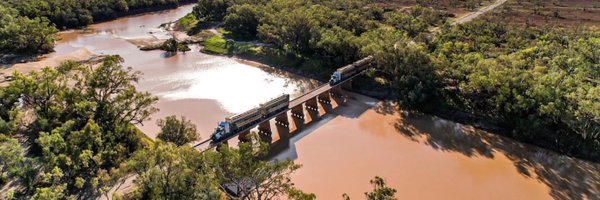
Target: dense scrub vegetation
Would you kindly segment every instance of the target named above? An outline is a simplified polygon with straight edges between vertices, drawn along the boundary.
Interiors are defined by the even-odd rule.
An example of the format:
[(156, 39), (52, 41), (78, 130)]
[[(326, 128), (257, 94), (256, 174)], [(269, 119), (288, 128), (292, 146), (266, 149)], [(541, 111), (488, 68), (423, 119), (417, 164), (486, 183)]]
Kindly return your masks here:
[(492, 23), (493, 18), (445, 29), (430, 45), (432, 58), (439, 67), (437, 71), (443, 84), (446, 103), (463, 110), (500, 120), (513, 129), (512, 136), (527, 141), (540, 144), (567, 154), (591, 157), (599, 160), (600, 139), (600, 33), (596, 31), (578, 33), (560, 29), (513, 28), (504, 24)]
[[(307, 0), (239, 1), (219, 1), (201, 0), (193, 11), (200, 21), (223, 20), (223, 26), (230, 37), (240, 40), (257, 40), (273, 46), (240, 47), (242, 55), (249, 51), (256, 55), (272, 52), (267, 57), (282, 57), (294, 66), (317, 65), (312, 70), (329, 72), (335, 68), (368, 55), (374, 55), (376, 68), (370, 75), (374, 81), (363, 85), (373, 86), (369, 90), (385, 88), (394, 92), (386, 96), (397, 100), (403, 108), (409, 108), (432, 112), (448, 109), (470, 113), (489, 120), (499, 121), (506, 129), (510, 136), (568, 154), (600, 160), (600, 85), (600, 56), (600, 33), (592, 29), (573, 31), (550, 28), (536, 28), (502, 23), (503, 19), (489, 17), (453, 27), (447, 21), (448, 13), (421, 6), (394, 9), (360, 0), (345, 0), (311, 1)], [(215, 10), (226, 10), (226, 13), (211, 13)], [(433, 27), (439, 27), (439, 31), (435, 33)]]
[[(194, 13), (201, 22), (223, 21), (223, 26), (234, 39), (249, 40), (255, 39), (272, 44), (288, 56), (303, 57), (309, 57), (323, 61), (323, 66), (328, 65), (334, 66), (353, 61), (359, 58), (359, 51), (362, 41), (369, 39), (360, 35), (377, 30), (381, 23), (398, 28), (416, 36), (421, 32), (426, 31), (434, 25), (441, 25), (448, 13), (418, 6), (405, 11), (385, 12), (382, 7), (372, 6), (367, 1), (355, 0), (312, 1), (294, 0), (257, 1), (243, 0), (239, 1), (227, 0), (219, 1), (201, 0), (194, 9)], [(215, 12), (221, 10), (227, 12)]]

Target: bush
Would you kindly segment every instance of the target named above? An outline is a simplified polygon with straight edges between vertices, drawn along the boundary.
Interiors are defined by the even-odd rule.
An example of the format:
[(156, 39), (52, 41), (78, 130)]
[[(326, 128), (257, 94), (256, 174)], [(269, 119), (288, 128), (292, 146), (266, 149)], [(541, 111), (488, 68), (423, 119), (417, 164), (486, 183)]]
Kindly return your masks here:
[(225, 55), (229, 52), (227, 48), (227, 41), (223, 38), (219, 36), (212, 36), (212, 37), (205, 41), (204, 43), (204, 47), (202, 50), (203, 52), (208, 53)]

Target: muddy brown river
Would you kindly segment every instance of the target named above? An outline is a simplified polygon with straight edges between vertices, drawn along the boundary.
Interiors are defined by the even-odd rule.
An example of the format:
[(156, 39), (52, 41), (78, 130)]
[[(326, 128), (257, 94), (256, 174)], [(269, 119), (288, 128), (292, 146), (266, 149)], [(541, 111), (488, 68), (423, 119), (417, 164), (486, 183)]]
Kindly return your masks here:
[[(304, 166), (292, 176), (296, 186), (307, 192), (315, 193), (319, 199), (342, 199), (342, 194), (346, 193), (354, 199), (364, 199), (364, 192), (371, 190), (369, 180), (377, 175), (384, 178), (390, 186), (398, 190), (397, 198), (405, 199), (600, 199), (600, 166), (596, 164), (568, 157), (449, 121), (430, 116), (395, 111), (384, 102), (352, 93), (349, 102), (338, 107), (291, 138), (288, 146), (276, 154), (277, 159), (292, 159)], [(286, 93), (297, 96), (318, 85), (315, 81), (275, 69), (242, 64), (233, 58), (202, 54), (195, 45), (192, 52), (168, 55), (161, 51), (141, 51), (129, 41), (144, 39), (163, 39), (171, 37), (167, 32), (158, 28), (160, 24), (178, 19), (191, 11), (192, 4), (176, 9), (129, 17), (93, 25), (87, 30), (75, 30), (61, 33), (62, 40), (57, 43), (56, 52), (46, 58), (51, 59), (88, 51), (93, 54), (120, 54), (125, 60), (125, 65), (145, 73), (138, 84), (139, 90), (148, 91), (160, 98), (157, 106), (161, 111), (152, 117), (156, 119), (171, 115), (182, 115), (190, 119), (198, 126), (202, 138), (208, 138), (213, 128), (220, 120), (233, 113), (241, 112), (279, 94)], [(151, 137), (155, 137), (158, 130), (153, 120), (139, 127)]]

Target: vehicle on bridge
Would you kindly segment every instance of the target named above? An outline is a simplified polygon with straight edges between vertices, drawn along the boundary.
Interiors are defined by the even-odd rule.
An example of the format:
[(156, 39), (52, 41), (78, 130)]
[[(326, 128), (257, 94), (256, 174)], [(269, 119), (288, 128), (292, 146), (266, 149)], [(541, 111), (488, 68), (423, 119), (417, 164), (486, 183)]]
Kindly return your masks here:
[(211, 143), (215, 144), (221, 142), (226, 139), (236, 134), (239, 132), (247, 129), (266, 119), (270, 118), (279, 113), (288, 109), (289, 107), (290, 98), (289, 94), (285, 94), (261, 104), (259, 106), (245, 112), (228, 117), (224, 121), (219, 123), (217, 127), (211, 136)]
[(339, 83), (356, 74), (361, 72), (366, 69), (369, 65), (373, 58), (373, 56), (369, 56), (367, 57), (362, 59), (346, 66), (340, 68), (335, 71), (332, 75), (329, 81), (330, 85), (334, 85)]

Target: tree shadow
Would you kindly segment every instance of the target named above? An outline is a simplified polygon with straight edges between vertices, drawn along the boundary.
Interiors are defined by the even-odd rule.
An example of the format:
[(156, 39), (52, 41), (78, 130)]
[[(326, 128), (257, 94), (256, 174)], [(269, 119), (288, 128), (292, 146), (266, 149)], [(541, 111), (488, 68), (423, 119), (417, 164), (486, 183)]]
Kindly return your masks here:
[(534, 146), (524, 144), (505, 137), (479, 130), (472, 127), (435, 117), (413, 112), (401, 112), (400, 117), (394, 125), (398, 132), (410, 140), (425, 144), (436, 150), (450, 152), (457, 152), (469, 157), (480, 157), (494, 159), (496, 153), (501, 153), (511, 160), (519, 173), (526, 177), (535, 179), (547, 185), (550, 189), (550, 195), (556, 199), (600, 199), (600, 164), (594, 163), (573, 158)]
[(174, 52), (166, 51), (164, 52), (163, 52), (159, 55), (161, 55), (161, 58), (170, 58), (176, 56), (178, 52)]
[(382, 101), (373, 108), (374, 111), (380, 114), (387, 115), (392, 115), (397, 113), (399, 108), (397, 104), (391, 101)]

